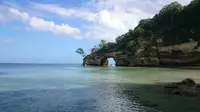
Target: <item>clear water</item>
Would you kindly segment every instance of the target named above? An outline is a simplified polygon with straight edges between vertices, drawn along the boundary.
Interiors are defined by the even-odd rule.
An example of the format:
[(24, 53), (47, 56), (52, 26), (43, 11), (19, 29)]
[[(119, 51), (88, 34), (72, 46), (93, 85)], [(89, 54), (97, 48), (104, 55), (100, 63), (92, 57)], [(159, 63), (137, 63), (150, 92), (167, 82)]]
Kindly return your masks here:
[(197, 70), (168, 69), (162, 68), (135, 68), (113, 67), (83, 67), (79, 65), (72, 65), (44, 64), (0, 64), (0, 112), (154, 112), (161, 111), (154, 108), (143, 106), (132, 93), (130, 96), (126, 91), (138, 84), (151, 84), (163, 82), (176, 81), (188, 77), (194, 78), (195, 80), (200, 82), (199, 71)]

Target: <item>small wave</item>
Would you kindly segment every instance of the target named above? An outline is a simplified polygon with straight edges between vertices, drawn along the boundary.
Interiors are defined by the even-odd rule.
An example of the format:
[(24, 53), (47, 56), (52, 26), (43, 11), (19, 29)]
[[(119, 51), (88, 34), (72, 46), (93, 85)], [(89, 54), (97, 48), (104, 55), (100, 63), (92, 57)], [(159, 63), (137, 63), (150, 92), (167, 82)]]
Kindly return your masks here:
[(27, 91), (41, 91), (56, 90), (68, 90), (75, 89), (86, 88), (89, 86), (86, 86), (82, 85), (84, 86), (80, 85), (71, 85), (69, 86), (62, 86), (48, 87), (39, 87), (27, 88), (23, 88), (9, 89), (4, 89), (6, 90), (1, 89), (0, 92), (0, 93), (3, 92), (12, 92)]
[(72, 86), (69, 86), (65, 87), (67, 86), (54, 87), (47, 87), (42, 89), (44, 89), (48, 90), (49, 89), (72, 89), (81, 88), (85, 88), (89, 86), (76, 85), (70, 85)]

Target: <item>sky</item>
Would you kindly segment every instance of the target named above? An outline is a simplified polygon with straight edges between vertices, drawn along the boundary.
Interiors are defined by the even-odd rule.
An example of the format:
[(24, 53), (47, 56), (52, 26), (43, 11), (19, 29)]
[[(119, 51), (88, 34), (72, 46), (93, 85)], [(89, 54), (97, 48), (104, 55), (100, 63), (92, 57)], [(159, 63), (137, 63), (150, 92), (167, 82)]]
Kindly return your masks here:
[[(114, 41), (116, 37), (121, 35), (125, 33), (130, 29), (134, 29), (137, 25), (140, 20), (153, 17), (163, 6), (172, 2), (177, 1), (175, 0), (0, 0), (0, 63), (81, 63), (83, 58), (74, 52), (78, 48), (83, 48), (87, 54), (94, 45), (98, 45), (102, 39), (112, 42)], [(185, 5), (189, 4), (192, 0), (176, 0), (181, 4)]]

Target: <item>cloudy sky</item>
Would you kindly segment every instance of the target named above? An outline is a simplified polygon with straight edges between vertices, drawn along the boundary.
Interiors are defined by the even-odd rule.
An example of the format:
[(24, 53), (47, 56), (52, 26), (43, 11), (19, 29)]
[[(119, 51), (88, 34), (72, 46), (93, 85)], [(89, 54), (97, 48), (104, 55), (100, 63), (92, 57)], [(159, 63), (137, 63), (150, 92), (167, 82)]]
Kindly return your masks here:
[[(134, 27), (138, 24), (139, 20), (152, 17), (165, 5), (170, 3), (177, 0), (59, 0), (0, 0), (0, 62), (31, 62), (38, 63), (36, 62), (45, 63), (78, 63), (82, 61), (80, 56), (74, 53), (75, 50), (80, 47), (84, 48), (86, 52), (93, 46), (98, 44), (101, 39), (109, 41), (114, 41), (116, 37), (126, 32), (130, 29), (134, 29)], [(183, 5), (187, 5), (192, 0), (178, 0), (176, 1)]]

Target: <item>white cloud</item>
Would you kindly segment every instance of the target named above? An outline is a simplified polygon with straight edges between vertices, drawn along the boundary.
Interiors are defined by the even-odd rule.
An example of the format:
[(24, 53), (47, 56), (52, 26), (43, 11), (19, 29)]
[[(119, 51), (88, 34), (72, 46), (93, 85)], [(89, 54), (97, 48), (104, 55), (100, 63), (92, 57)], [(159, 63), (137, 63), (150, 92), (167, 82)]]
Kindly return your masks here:
[(126, 32), (130, 29), (132, 29), (139, 23), (137, 22), (143, 18), (147, 18), (151, 16), (151, 15), (141, 11), (133, 8), (128, 11), (124, 10), (121, 10), (119, 6), (118, 8), (114, 8), (111, 10), (102, 10), (98, 13), (96, 21), (87, 26), (87, 36), (88, 36), (99, 39), (104, 39), (110, 41), (114, 41), (116, 37), (120, 35), (125, 33)]
[[(38, 12), (49, 13), (68, 18), (74, 18), (86, 21), (79, 24), (81, 31), (77, 28), (70, 27), (68, 24), (57, 24), (53, 21), (47, 21), (41, 18), (35, 16), (31, 16), (26, 12), (21, 12), (16, 9), (10, 9), (10, 13), (16, 18), (27, 22), (29, 26), (35, 29), (42, 31), (46, 31), (51, 32), (57, 34), (67, 35), (84, 38), (101, 39), (112, 41), (118, 36), (125, 33), (130, 29), (134, 29), (134, 28), (138, 23), (141, 19), (149, 18), (154, 16), (163, 6), (172, 2), (177, 1), (175, 0), (89, 0), (80, 7), (74, 7), (68, 8), (62, 7), (56, 4), (43, 4), (31, 2), (29, 6)], [(192, 1), (190, 0), (176, 0), (181, 4), (186, 5)], [(5, 18), (5, 13), (3, 16), (0, 11), (0, 21)], [(1, 6), (0, 9), (1, 12)]]
[(24, 12), (20, 12), (19, 10), (13, 8), (9, 8), (9, 12), (12, 13), (17, 17), (19, 17), (19, 19), (21, 19), (25, 21), (29, 20), (30, 17), (29, 17), (28, 13)]
[(25, 12), (21, 12), (18, 10), (13, 8), (9, 8), (8, 11), (13, 14), (14, 19), (15, 18), (19, 18), (17, 19), (27, 22), (29, 26), (40, 31), (47, 31), (57, 34), (61, 35), (77, 37), (78, 36), (80, 32), (78, 28), (75, 28), (71, 27), (67, 24), (56, 24), (55, 22), (51, 21), (45, 21), (44, 19), (33, 16), (31, 16), (27, 13)]
[(105, 27), (118, 30), (125, 29), (125, 26), (123, 22), (120, 18), (117, 17), (117, 15), (111, 13), (107, 10), (103, 10), (99, 12), (98, 17), (100, 19), (97, 19), (98, 24), (103, 26), (104, 27)]
[(31, 2), (31, 4), (33, 8), (38, 9), (44, 11), (50, 12), (58, 15), (69, 17), (77, 17), (82, 18), (88, 21), (93, 21), (96, 15), (96, 13), (94, 13), (83, 8), (79, 9), (81, 8), (73, 8), (69, 9), (61, 7), (57, 6), (59, 5), (53, 4), (42, 4)]
[[(91, 34), (91, 37), (94, 37), (100, 39), (104, 39), (112, 41), (113, 40), (118, 36), (125, 33), (126, 32), (130, 29), (133, 29), (138, 23), (141, 19), (144, 19), (152, 17), (165, 5), (175, 1), (176, 0), (89, 0), (91, 1), (87, 4), (94, 9), (94, 8), (99, 12), (95, 20), (97, 20), (90, 26), (89, 27), (89, 31), (88, 29), (87, 35)], [(178, 0), (178, 2), (184, 5), (185, 5), (191, 2), (191, 0)]]
[(164, 5), (168, 4), (172, 2), (177, 2), (183, 5), (185, 5), (189, 4), (192, 0), (157, 0), (159, 4)]
[[(127, 3), (122, 1), (123, 0), (114, 1), (110, 0), (104, 1), (98, 1), (87, 3), (91, 5), (86, 5), (89, 7), (75, 8), (67, 9), (54, 4), (44, 4), (32, 3), (32, 5), (35, 9), (45, 11), (66, 17), (74, 17), (86, 20), (88, 24), (83, 24), (85, 32), (84, 31), (83, 37), (87, 38), (104, 39), (111, 41), (112, 41), (118, 36), (122, 34), (135, 27), (140, 19), (150, 17), (153, 15), (148, 13), (147, 13), (139, 9), (133, 7), (128, 4), (129, 0)], [(84, 10), (81, 9), (86, 9)]]
[[(85, 7), (77, 8), (64, 8), (54, 4), (46, 4), (32, 3), (32, 5), (35, 9), (45, 11), (66, 17), (73, 17), (83, 19), (90, 23), (85, 24), (83, 23), (84, 28), (85, 32), (84, 36), (88, 38), (102, 39), (106, 39), (107, 40), (112, 41), (118, 36), (126, 32), (130, 29), (133, 29), (138, 23), (141, 19), (152, 17), (165, 5), (170, 3), (171, 2), (176, 1), (174, 0), (123, 0), (90, 0), (86, 3)], [(179, 0), (178, 2), (184, 5), (188, 4), (191, 0)]]
[(78, 36), (79, 32), (80, 33), (79, 29), (70, 27), (68, 24), (64, 24), (58, 25), (56, 24), (52, 21), (46, 21), (40, 18), (35, 17), (31, 17), (30, 20), (30, 26), (36, 29), (43, 31), (48, 31), (52, 32), (56, 34), (62, 34), (67, 35)]
[(93, 37), (100, 39), (105, 39), (111, 41), (112, 41), (118, 36), (125, 33), (126, 32), (130, 29), (133, 29), (138, 23), (141, 19), (148, 18), (153, 16), (153, 13), (146, 12), (143, 10), (136, 7), (134, 7), (134, 3), (133, 2), (137, 0), (124, 0), (126, 1), (118, 0), (111, 0), (103, 1), (101, 0), (96, 2), (90, 3), (92, 4), (91, 7), (96, 7), (96, 10), (99, 11), (99, 12), (95, 20), (97, 20), (94, 22), (90, 24), (92, 24), (92, 28), (91, 25), (87, 33), (88, 34), (90, 34), (92, 38)]

